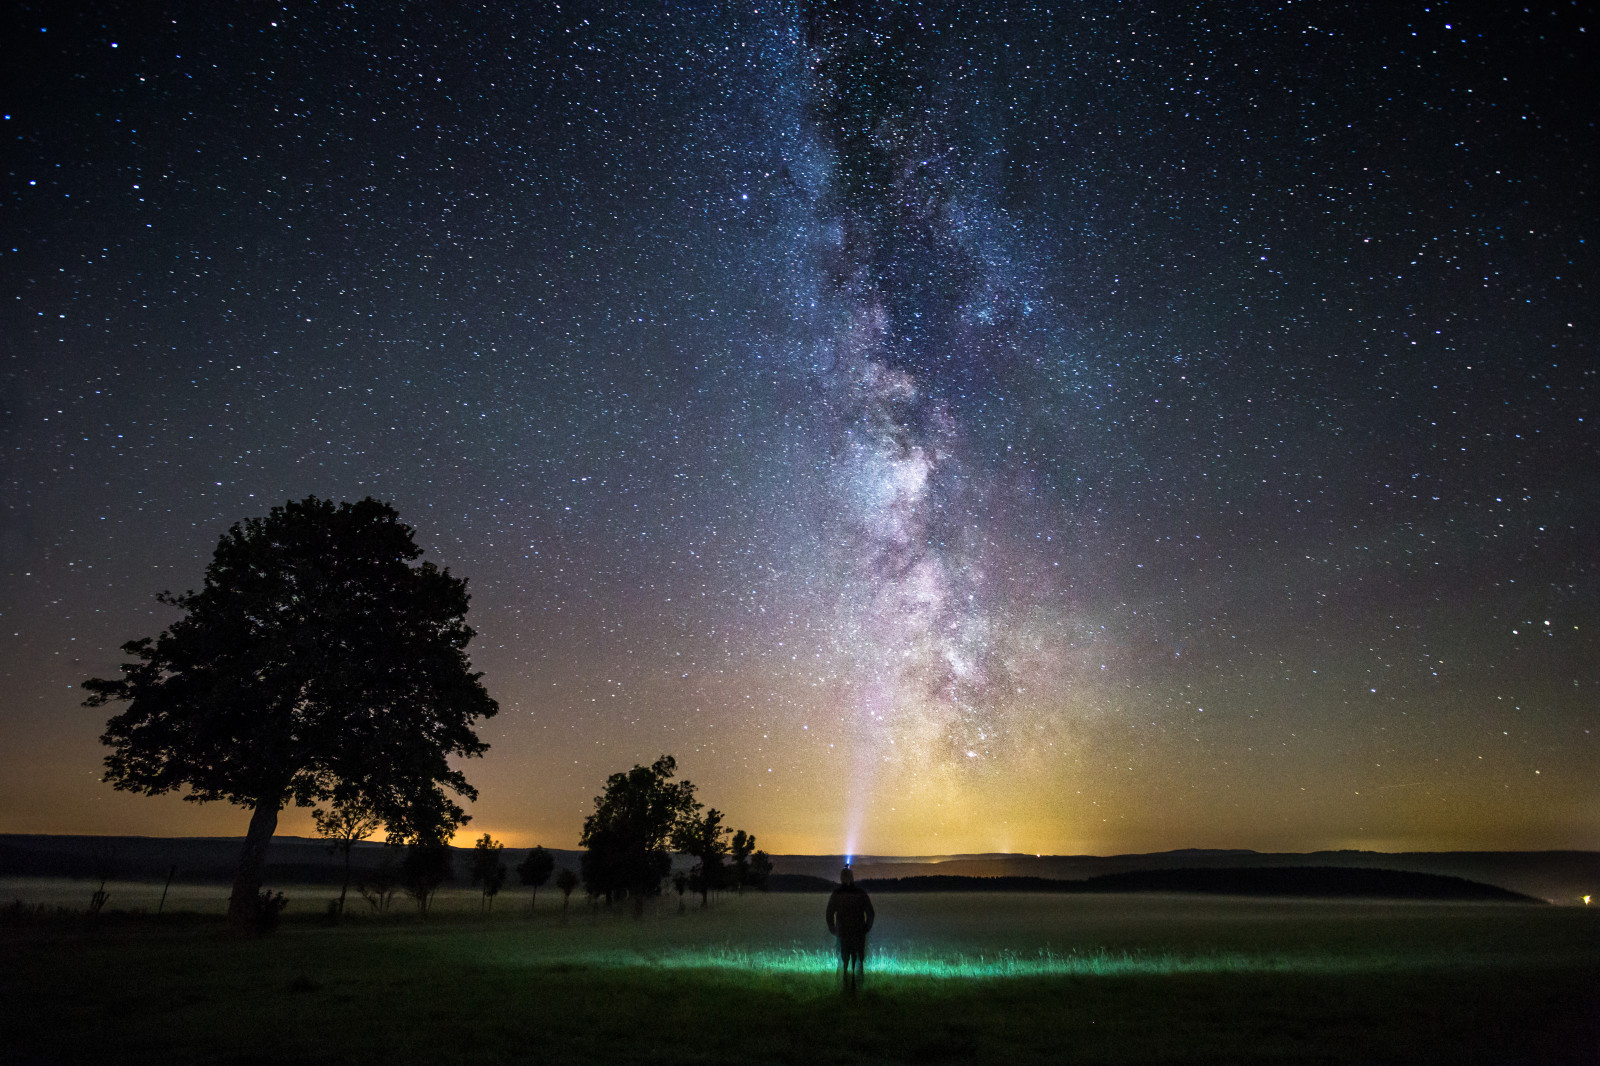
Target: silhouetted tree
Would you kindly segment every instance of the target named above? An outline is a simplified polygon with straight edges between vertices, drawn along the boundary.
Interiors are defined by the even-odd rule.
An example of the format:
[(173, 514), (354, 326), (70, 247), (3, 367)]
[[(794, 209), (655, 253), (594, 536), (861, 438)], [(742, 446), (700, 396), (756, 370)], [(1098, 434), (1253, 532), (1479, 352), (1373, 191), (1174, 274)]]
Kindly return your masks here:
[(730, 857), (729, 879), (735, 888), (741, 892), (750, 884), (750, 857), (755, 848), (756, 837), (743, 830), (739, 830), (734, 833), (729, 847)]
[(708, 808), (702, 817), (686, 817), (681, 819), (673, 835), (673, 843), (677, 850), (698, 860), (689, 875), (689, 887), (701, 895), (703, 908), (708, 905), (710, 892), (720, 890), (725, 883), (727, 871), (722, 861), (727, 852), (726, 829), (721, 825), (723, 814), (715, 808)]
[(685, 910), (684, 896), (689, 887), (689, 876), (686, 871), (680, 870), (672, 873), (671, 883), (678, 897), (678, 912), (682, 914)]
[(464, 653), (473, 631), (463, 622), (469, 601), (464, 582), (428, 563), (410, 566), (422, 552), (391, 506), (369, 498), (339, 505), (309, 497), (232, 527), (219, 541), (200, 591), (157, 597), (184, 615), (157, 637), (127, 642), (121, 678), (86, 680), (87, 706), (125, 700), (130, 706), (108, 722), (102, 741), (110, 747), (104, 779), (121, 789), (155, 795), (186, 788), (188, 801), (228, 800), (252, 811), (228, 910), (235, 929), (253, 925), (265, 855), (282, 808), (290, 802), (306, 806), (343, 795), (370, 807), (396, 842), (446, 837), (468, 817), (445, 791), (472, 799), (477, 794), (448, 760), (486, 750), (471, 726), (498, 711)]
[(535, 845), (516, 869), (521, 883), (532, 888), (533, 892), (530, 901), (530, 912), (535, 908), (537, 889), (549, 879), (554, 868), (554, 857), (541, 846)]
[(579, 877), (571, 869), (563, 867), (556, 876), (555, 885), (563, 894), (562, 920), (565, 922), (571, 895), (580, 883)]
[(471, 858), (471, 879), (473, 884), (480, 885), (485, 909), (492, 912), (493, 897), (499, 892), (505, 881), (507, 869), (502, 859), (503, 843), (494, 840), (485, 832), (475, 843)]
[(749, 862), (748, 885), (766, 892), (773, 869), (772, 861), (766, 852), (758, 850), (752, 854)]
[(649, 767), (637, 766), (627, 772), (612, 774), (602, 795), (595, 797), (595, 812), (586, 818), (580, 842), (587, 850), (581, 861), (583, 880), (591, 894), (604, 895), (610, 903), (620, 894), (633, 897), (636, 915), (643, 915), (645, 897), (656, 894), (671, 865), (669, 847), (680, 822), (700, 808), (694, 799), (694, 787), (689, 781), (673, 782), (676, 771), (675, 759), (665, 754)]
[(408, 894), (417, 902), (419, 914), (426, 917), (432, 899), (438, 888), (453, 877), (453, 850), (448, 843), (437, 839), (421, 839), (411, 843), (407, 848), (402, 865), (402, 878)]
[(313, 810), (313, 818), (318, 834), (330, 840), (333, 849), (341, 853), (343, 858), (343, 882), (337, 904), (337, 914), (342, 916), (351, 879), (351, 860), (354, 844), (369, 837), (381, 827), (381, 822), (375, 813), (356, 796), (343, 799), (336, 795), (330, 809), (324, 810), (320, 808)]

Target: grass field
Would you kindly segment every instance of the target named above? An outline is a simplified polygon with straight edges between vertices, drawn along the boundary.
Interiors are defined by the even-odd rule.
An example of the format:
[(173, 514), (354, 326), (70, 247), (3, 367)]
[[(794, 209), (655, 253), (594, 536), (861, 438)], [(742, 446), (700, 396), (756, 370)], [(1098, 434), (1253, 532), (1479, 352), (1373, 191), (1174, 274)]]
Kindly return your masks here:
[[(1492, 904), (1403, 904), (1123, 896), (883, 895), (870, 952), (867, 990), (846, 998), (838, 990), (820, 896), (750, 894), (679, 914), (674, 900), (638, 919), (576, 903), (563, 924), (557, 893), (545, 892), (529, 917), (526, 896), (505, 894), (488, 920), (476, 913), (475, 897), (452, 894), (426, 923), (406, 915), (332, 925), (295, 911), (272, 938), (229, 940), (215, 917), (13, 917), (0, 929), (0, 1062), (995, 1062), (1591, 1063), (1600, 1061), (1600, 914), (1580, 909)], [(301, 912), (321, 910), (327, 890), (307, 890)], [(35, 889), (84, 896), (82, 882)], [(220, 910), (221, 891), (198, 901)]]

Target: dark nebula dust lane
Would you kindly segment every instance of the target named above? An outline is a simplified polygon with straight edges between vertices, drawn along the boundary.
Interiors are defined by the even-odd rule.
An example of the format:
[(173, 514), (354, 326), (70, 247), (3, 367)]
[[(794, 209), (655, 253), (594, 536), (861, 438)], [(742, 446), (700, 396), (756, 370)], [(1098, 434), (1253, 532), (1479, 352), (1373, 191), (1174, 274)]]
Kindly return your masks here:
[(17, 86), (0, 122), (8, 153), (0, 283), (3, 336), (0, 830), (237, 834), (239, 811), (120, 795), (98, 781), (104, 714), (79, 707), (82, 679), (114, 672), (119, 644), (170, 622), (155, 593), (193, 587), (227, 525), (304, 495), (391, 500), (435, 561), (471, 579), (474, 662), (502, 707), (468, 776), (481, 792), (471, 830), (569, 847), (604, 776), (664, 753), (768, 850), (811, 853), (1114, 852), (1186, 847), (1592, 848), (1599, 825), (1595, 431), (1595, 28), (1584, 7), (1405, 4), (1329, 10), (1294, 3), (1157, 6), (851, 2), (722, 6), (489, 5), (467, 10), (290, 4), (258, 9), (17, 8), (6, 16)]

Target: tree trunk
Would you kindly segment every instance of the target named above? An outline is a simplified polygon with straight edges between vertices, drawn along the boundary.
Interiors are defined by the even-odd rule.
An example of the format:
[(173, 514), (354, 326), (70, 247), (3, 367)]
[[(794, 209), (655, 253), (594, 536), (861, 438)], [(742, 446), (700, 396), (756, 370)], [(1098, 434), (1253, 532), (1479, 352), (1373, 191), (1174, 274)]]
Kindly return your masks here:
[(346, 841), (344, 845), (344, 877), (339, 900), (339, 916), (342, 918), (351, 877), (351, 853), (353, 849), (353, 841)]
[(248, 934), (255, 933), (265, 856), (276, 828), (283, 798), (283, 790), (279, 790), (258, 800), (253, 812), (237, 868), (229, 904), (228, 917), (229, 926), (235, 933)]

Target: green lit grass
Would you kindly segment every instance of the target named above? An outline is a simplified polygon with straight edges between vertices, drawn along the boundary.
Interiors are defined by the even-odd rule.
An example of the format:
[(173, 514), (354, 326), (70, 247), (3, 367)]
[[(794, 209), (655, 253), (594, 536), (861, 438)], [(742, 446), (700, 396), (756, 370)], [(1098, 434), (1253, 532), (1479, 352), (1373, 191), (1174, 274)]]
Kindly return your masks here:
[(881, 897), (863, 993), (841, 996), (819, 896), (745, 896), (702, 911), (665, 901), (639, 918), (576, 904), (563, 922), (557, 894), (546, 893), (530, 917), (525, 895), (505, 895), (487, 919), (467, 892), (455, 893), (427, 923), (406, 915), (329, 926), (320, 917), (326, 889), (293, 891), (285, 928), (267, 941), (229, 941), (216, 917), (113, 921), (92, 930), (77, 920), (13, 924), (0, 930), (0, 1061), (11, 1062), (628, 1062), (1356, 1062), (1591, 1062), (1600, 1036), (1600, 915), (1572, 909), (1487, 905), (1123, 897), (913, 895)]
[[(1139, 954), (1099, 952), (1059, 954), (1045, 950), (1031, 957), (1011, 953), (939, 956), (898, 951), (872, 952), (869, 973), (880, 978), (918, 977), (951, 980), (994, 980), (1051, 977), (1114, 977), (1118, 976), (1231, 973), (1298, 973), (1345, 974), (1404, 967), (1408, 959), (1342, 959), (1311, 956), (1275, 957), (1235, 954), (1188, 956), (1173, 954)], [(659, 956), (617, 953), (580, 956), (572, 960), (599, 967), (680, 970), (705, 969), (769, 975), (792, 974), (834, 974), (839, 964), (832, 951), (804, 950), (750, 952), (725, 949), (687, 949)]]

